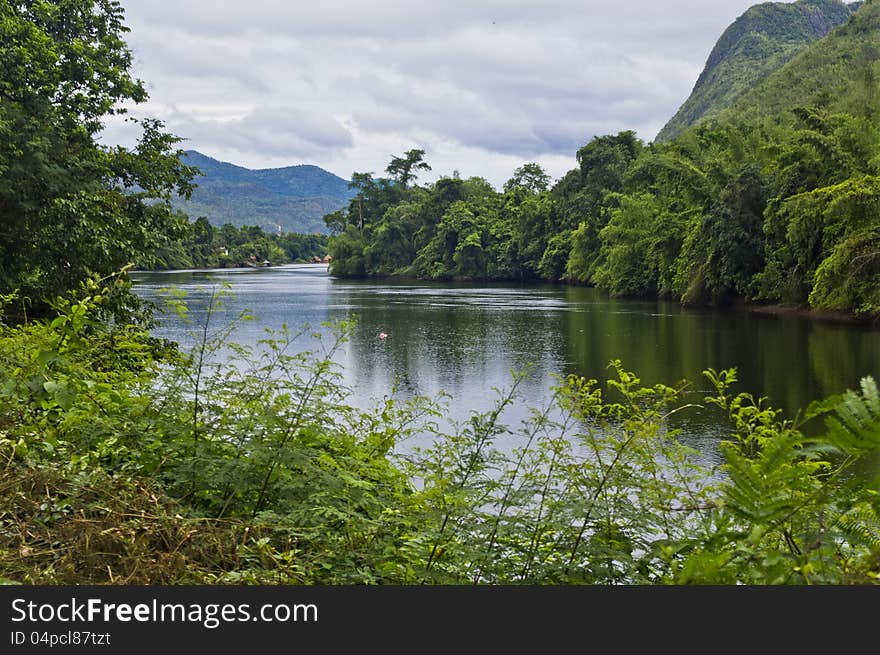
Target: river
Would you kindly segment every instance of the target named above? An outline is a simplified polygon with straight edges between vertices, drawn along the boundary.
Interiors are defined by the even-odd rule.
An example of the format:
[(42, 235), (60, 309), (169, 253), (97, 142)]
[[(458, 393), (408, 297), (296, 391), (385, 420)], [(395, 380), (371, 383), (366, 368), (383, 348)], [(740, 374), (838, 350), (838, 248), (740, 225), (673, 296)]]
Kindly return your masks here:
[[(449, 393), (449, 419), (462, 420), (471, 412), (491, 409), (496, 395), (491, 389), (511, 386), (511, 372), (530, 368), (531, 374), (521, 388), (523, 400), (507, 414), (513, 424), (526, 417), (528, 408), (545, 404), (557, 375), (575, 374), (604, 381), (609, 375), (608, 363), (616, 358), (648, 384), (690, 381), (689, 398), (698, 403), (709, 386), (701, 374), (704, 369), (737, 367), (739, 383), (734, 389), (764, 396), (790, 416), (815, 400), (856, 387), (865, 375), (880, 379), (880, 330), (861, 325), (816, 321), (789, 315), (766, 315), (740, 310), (688, 309), (669, 301), (612, 299), (596, 289), (560, 285), (341, 280), (328, 275), (326, 265), (293, 265), (262, 269), (134, 273), (135, 291), (146, 299), (159, 300), (169, 286), (187, 293), (194, 325), (187, 325), (171, 313), (164, 314), (155, 333), (191, 346), (193, 326), (204, 320), (206, 298), (221, 284), (228, 284), (231, 295), (212, 317), (212, 326), (218, 327), (248, 309), (256, 319), (236, 326), (231, 338), (251, 346), (264, 336), (264, 328), (311, 326), (324, 334), (323, 322), (357, 318), (357, 326), (336, 358), (355, 404), (367, 406), (389, 393), (395, 384), (403, 395)], [(695, 409), (676, 417), (685, 439), (698, 448), (710, 448), (728, 429), (712, 411)], [(314, 348), (315, 340), (304, 334), (295, 344), (303, 349)]]

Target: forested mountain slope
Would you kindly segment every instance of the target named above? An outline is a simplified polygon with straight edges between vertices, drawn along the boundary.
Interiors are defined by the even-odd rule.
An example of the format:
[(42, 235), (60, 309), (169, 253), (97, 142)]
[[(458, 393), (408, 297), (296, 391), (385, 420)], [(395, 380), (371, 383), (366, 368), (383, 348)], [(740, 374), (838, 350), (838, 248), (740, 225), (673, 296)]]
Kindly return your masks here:
[(861, 3), (845, 3), (838, 0), (800, 0), (793, 3), (762, 3), (749, 8), (725, 31), (714, 47), (690, 96), (657, 136), (657, 141), (666, 141), (680, 133), (683, 129), (730, 106), (738, 97), (789, 61), (811, 43), (826, 36), (832, 29), (845, 23)]
[(792, 109), (808, 106), (827, 111), (860, 114), (875, 107), (880, 83), (880, 7), (872, 0), (855, 13), (847, 23), (834, 30), (825, 38), (805, 48), (784, 66), (738, 98), (727, 111), (718, 112), (718, 116), (743, 121), (757, 121), (770, 115), (784, 119)]
[(175, 206), (188, 214), (193, 219), (203, 216), (218, 227), (228, 222), (236, 226), (257, 225), (271, 232), (282, 231), (303, 233), (326, 232), (323, 216), (344, 206), (353, 195), (346, 180), (316, 166), (302, 165), (271, 169), (254, 170), (219, 161), (196, 151), (189, 150), (184, 158), (187, 165), (198, 167), (202, 174), (194, 180), (197, 186), (189, 200), (175, 200)]

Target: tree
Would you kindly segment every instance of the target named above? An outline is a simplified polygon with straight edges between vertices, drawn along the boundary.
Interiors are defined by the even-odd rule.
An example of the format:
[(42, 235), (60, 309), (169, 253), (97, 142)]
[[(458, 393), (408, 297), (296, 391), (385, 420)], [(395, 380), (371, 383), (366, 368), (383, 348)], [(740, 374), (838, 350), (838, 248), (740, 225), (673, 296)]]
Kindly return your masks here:
[(411, 149), (405, 153), (403, 157), (392, 156), (391, 162), (385, 170), (397, 183), (406, 188), (416, 179), (418, 171), (429, 171), (433, 169), (424, 161), (425, 150), (418, 149)]
[(567, 267), (566, 278), (588, 283), (594, 274), (601, 245), (599, 234), (609, 221), (610, 211), (614, 208), (616, 195), (624, 190), (626, 175), (644, 151), (643, 144), (632, 131), (625, 131), (614, 135), (597, 136), (577, 151), (579, 168), (570, 172), (555, 185), (552, 194), (554, 198), (556, 231), (571, 233), (571, 262)]
[[(349, 222), (362, 229), (367, 224), (371, 223), (373, 219), (377, 218), (382, 214), (378, 210), (379, 200), (378, 196), (379, 190), (379, 185), (372, 172), (354, 172), (348, 186), (357, 191), (357, 195), (350, 201), (349, 209), (347, 213)], [(332, 223), (327, 223), (329, 227)]]
[(512, 177), (504, 184), (503, 189), (506, 192), (510, 192), (516, 189), (523, 189), (532, 194), (537, 194), (547, 190), (549, 186), (550, 177), (538, 163), (528, 163), (517, 168)]
[(699, 304), (708, 301), (719, 305), (734, 297), (748, 297), (753, 277), (764, 267), (763, 215), (766, 204), (766, 186), (758, 169), (753, 165), (745, 165), (721, 192), (717, 200), (685, 238), (679, 262), (680, 271), (677, 286), (684, 303)]
[(191, 244), (191, 254), (194, 261), (206, 262), (211, 255), (214, 239), (214, 228), (206, 218), (202, 216), (192, 223), (190, 231), (189, 240)]
[(622, 183), (623, 176), (627, 169), (643, 149), (643, 145), (633, 131), (624, 131), (614, 135), (595, 136), (588, 144), (578, 150), (576, 155), (583, 178), (584, 186), (593, 189), (597, 192), (608, 191), (619, 191)]
[[(511, 244), (516, 256), (516, 261), (520, 274), (525, 277), (531, 277), (536, 275), (538, 266), (547, 246), (548, 239), (553, 236), (549, 226), (552, 207), (548, 194), (534, 195), (529, 194), (521, 198), (521, 202), (510, 202), (503, 207), (504, 215), (509, 216), (514, 226), (514, 231)], [(518, 191), (508, 191), (506, 195), (522, 193), (523, 187), (517, 187)]]
[(123, 23), (123, 8), (113, 0), (22, 0), (0, 4), (0, 179), (0, 293), (19, 293), (19, 315), (48, 312), (47, 299), (77, 287), (90, 274), (109, 275), (138, 259), (142, 261), (186, 229), (186, 217), (171, 210), (171, 194), (189, 195), (196, 169), (180, 163), (182, 151), (173, 149), (180, 139), (164, 132), (160, 121), (148, 120), (141, 122), (142, 136), (134, 149), (102, 146), (97, 140), (107, 117), (125, 113), (124, 102), (143, 103), (148, 97), (143, 83), (130, 75), (132, 56), (122, 36), (129, 30)]
[[(617, 296), (648, 296), (657, 292), (659, 274), (656, 255), (657, 244), (667, 237), (663, 230), (658, 230), (658, 218), (663, 212), (655, 196), (645, 193), (639, 193), (631, 196), (620, 196), (618, 207), (611, 211), (611, 219), (599, 234), (602, 244), (602, 260), (593, 278), (596, 284)], [(583, 279), (576, 267), (579, 262), (577, 245), (581, 229), (573, 237), (572, 255), (569, 264), (568, 276), (573, 279)]]
[(348, 217), (346, 212), (342, 210), (337, 210), (324, 216), (323, 221), (332, 234), (338, 234), (345, 230), (348, 223)]

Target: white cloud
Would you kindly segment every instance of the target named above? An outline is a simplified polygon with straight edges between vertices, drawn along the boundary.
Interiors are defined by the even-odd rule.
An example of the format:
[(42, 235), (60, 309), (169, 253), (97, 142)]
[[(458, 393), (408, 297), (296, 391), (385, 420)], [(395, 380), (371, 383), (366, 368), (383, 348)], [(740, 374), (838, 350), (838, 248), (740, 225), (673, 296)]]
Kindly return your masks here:
[[(413, 147), (425, 148), (435, 178), (457, 168), (464, 175), (482, 175), (499, 187), (522, 162), (539, 161), (557, 177), (574, 165), (574, 152), (595, 135), (632, 129), (649, 141), (689, 94), (711, 48), (724, 29), (751, 4), (748, 0), (672, 0), (668, 2), (567, 0), (485, 0), (481, 2), (410, 0), (291, 2), (283, 0), (149, 0), (123, 0), (137, 75), (146, 81), (152, 99), (132, 113), (164, 119), (171, 131), (188, 139), (184, 146), (251, 168), (314, 163), (347, 178), (354, 171), (382, 171), (391, 157)], [(126, 132), (115, 123), (107, 129), (106, 140), (123, 139)]]

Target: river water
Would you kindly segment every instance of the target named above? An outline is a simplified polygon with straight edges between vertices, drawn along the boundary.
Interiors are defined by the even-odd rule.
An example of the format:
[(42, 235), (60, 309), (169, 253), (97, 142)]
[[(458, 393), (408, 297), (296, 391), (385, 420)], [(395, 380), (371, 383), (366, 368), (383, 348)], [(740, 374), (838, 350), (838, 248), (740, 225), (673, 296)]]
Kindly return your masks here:
[[(194, 340), (192, 330), (204, 320), (206, 298), (222, 284), (232, 293), (212, 316), (212, 329), (248, 310), (256, 319), (236, 326), (231, 338), (251, 346), (264, 336), (264, 328), (311, 326), (312, 331), (329, 332), (320, 323), (357, 318), (356, 329), (336, 357), (354, 403), (367, 407), (397, 387), (402, 395), (449, 393), (449, 419), (462, 420), (472, 412), (490, 410), (497, 395), (491, 389), (511, 386), (511, 372), (530, 368), (531, 374), (521, 388), (523, 400), (507, 414), (508, 423), (526, 418), (528, 408), (544, 404), (557, 375), (575, 374), (604, 381), (609, 375), (608, 363), (616, 358), (648, 384), (690, 381), (689, 397), (698, 403), (708, 388), (702, 370), (737, 367), (739, 382), (735, 389), (764, 397), (791, 416), (810, 402), (857, 386), (867, 374), (880, 380), (880, 330), (854, 324), (813, 321), (793, 316), (771, 316), (739, 310), (684, 309), (674, 302), (613, 299), (591, 288), (530, 284), (457, 284), (402, 281), (357, 281), (336, 279), (328, 274), (326, 265), (292, 265), (267, 269), (134, 273), (135, 291), (145, 299), (160, 300), (168, 287), (186, 292), (194, 324), (187, 325), (172, 313), (164, 314), (156, 334), (190, 345)], [(686, 440), (698, 447), (711, 447), (728, 429), (711, 410), (694, 409), (676, 418)], [(312, 338), (304, 334), (295, 344), (306, 350), (316, 345)]]

